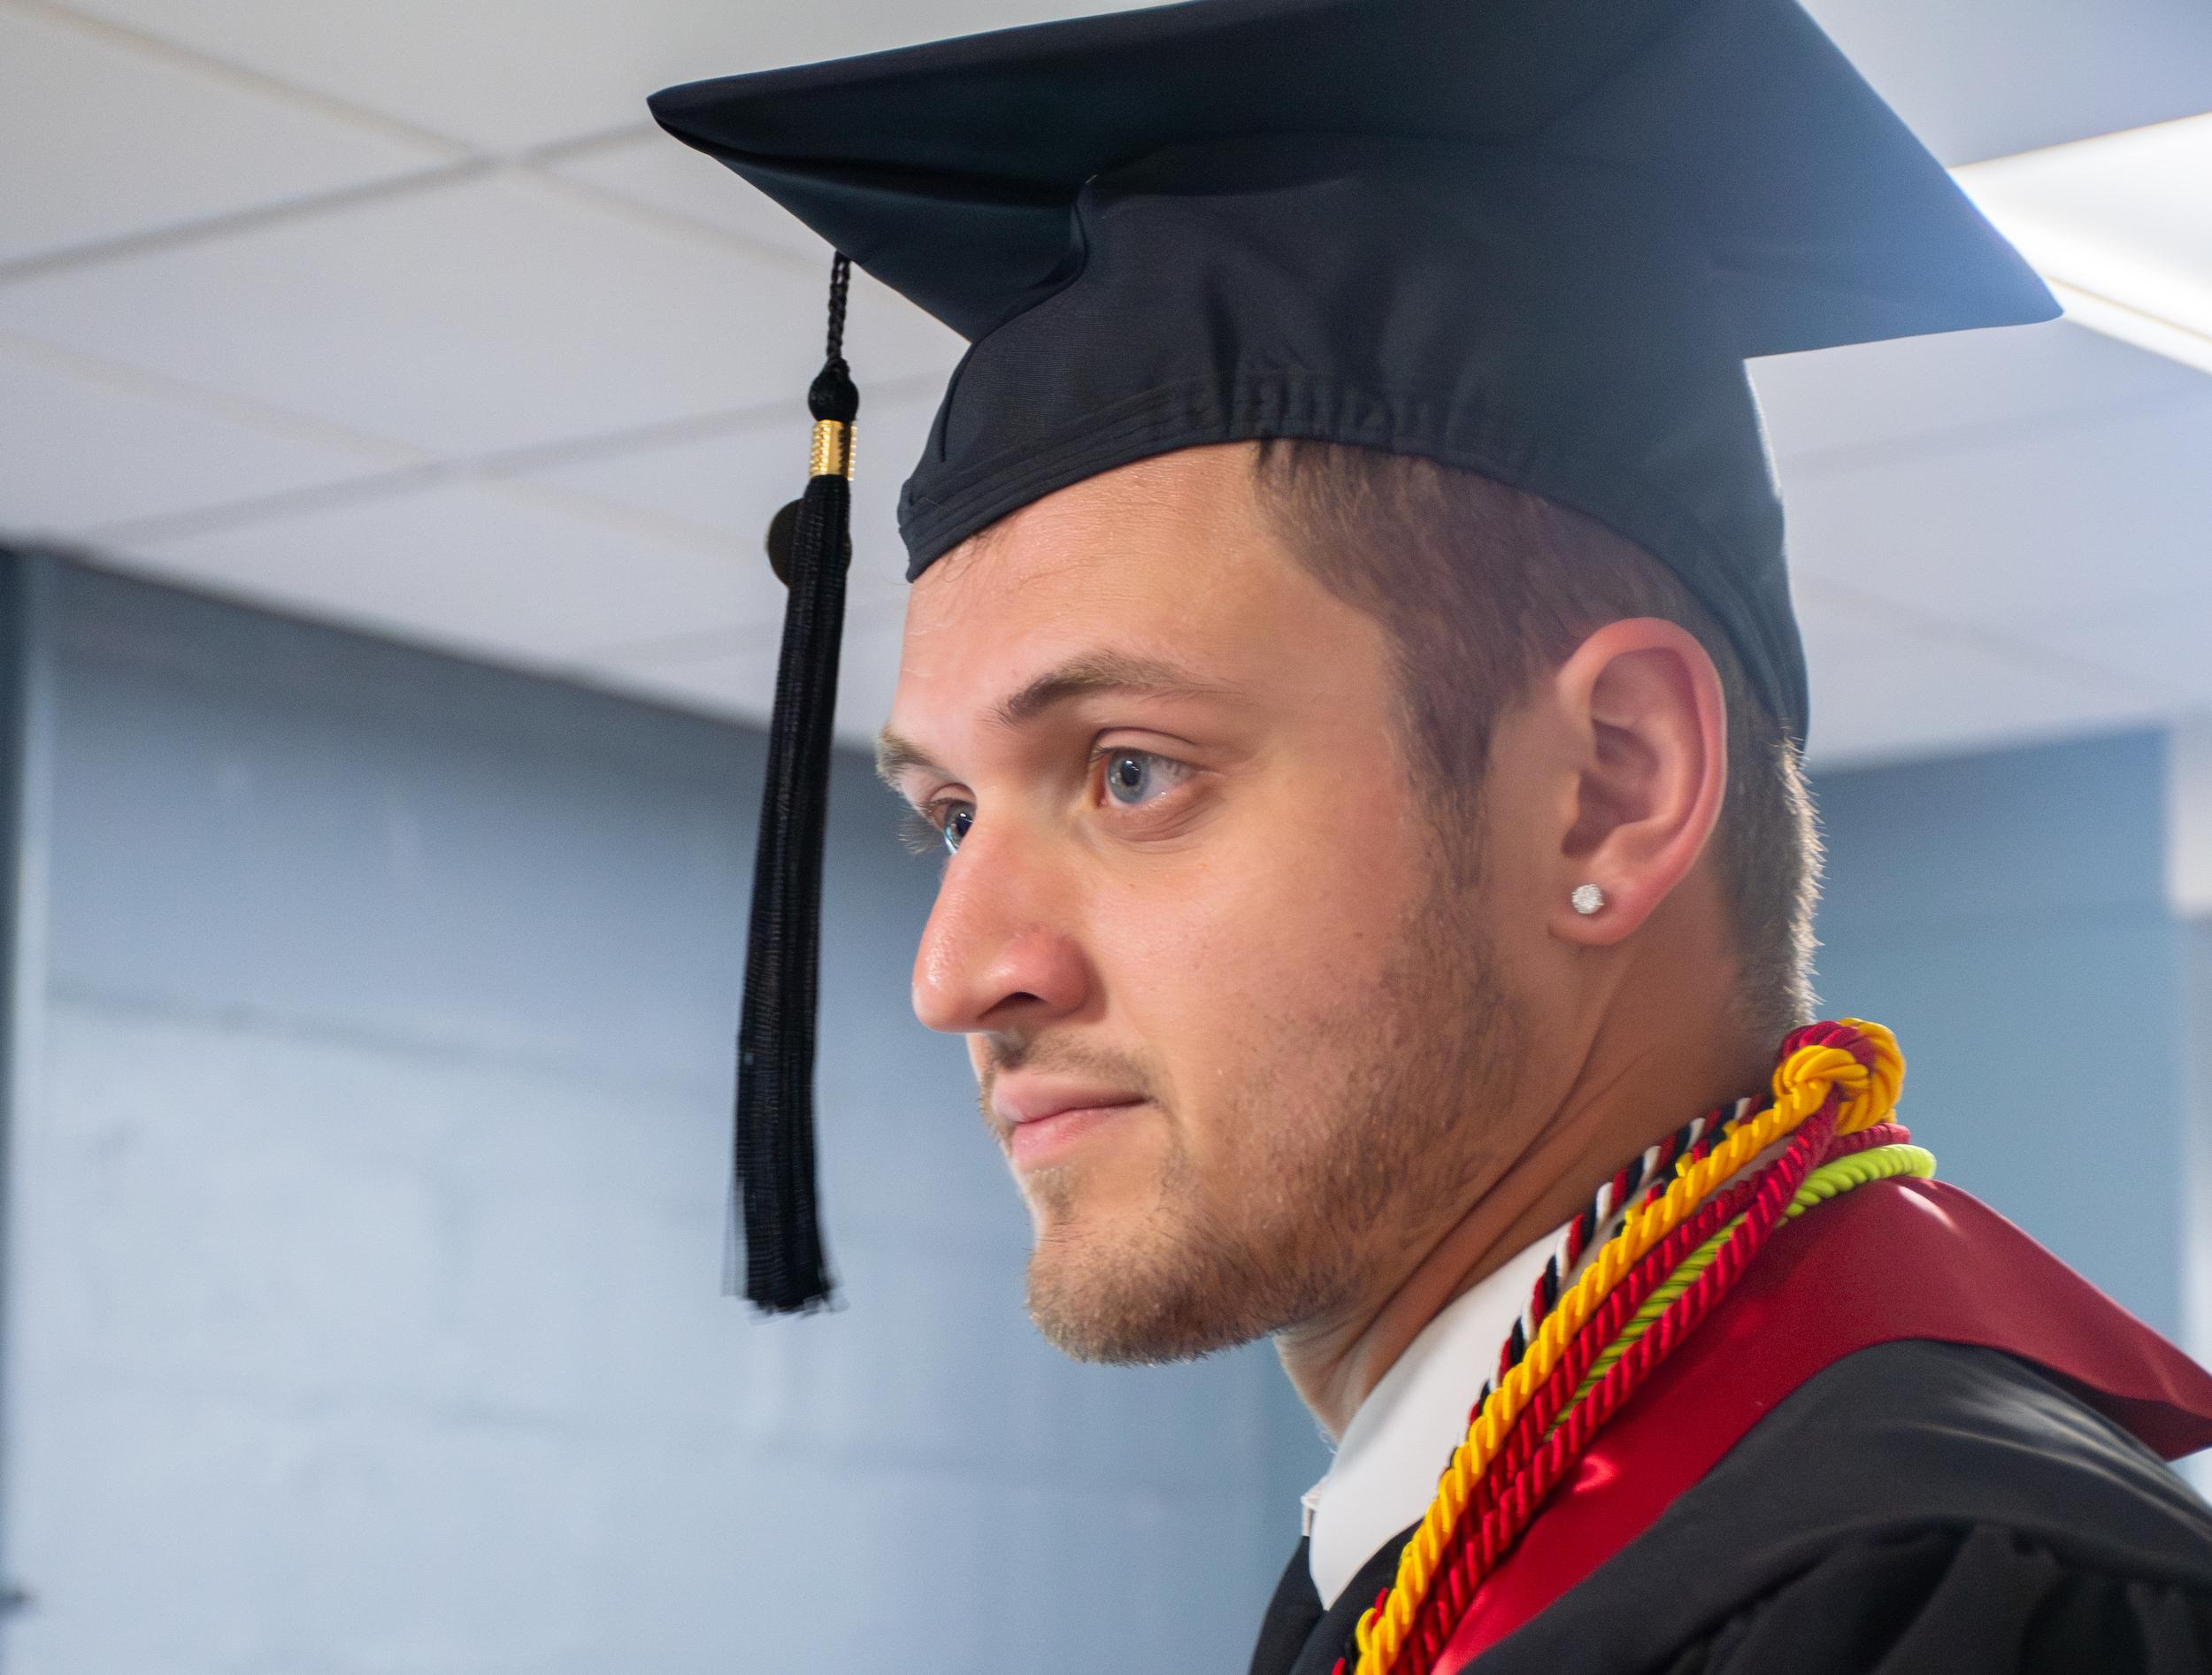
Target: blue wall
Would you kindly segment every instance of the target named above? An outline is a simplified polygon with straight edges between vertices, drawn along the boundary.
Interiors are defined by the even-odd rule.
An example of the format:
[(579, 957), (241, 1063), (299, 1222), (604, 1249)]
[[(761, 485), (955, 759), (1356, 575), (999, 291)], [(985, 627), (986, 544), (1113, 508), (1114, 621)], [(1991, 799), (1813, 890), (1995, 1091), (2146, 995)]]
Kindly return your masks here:
[(2185, 1169), (2184, 941), (2165, 897), (2164, 746), (2158, 734), (2138, 734), (1823, 776), (1816, 787), (1831, 854), (1818, 966), (1823, 1015), (1864, 1014), (1897, 1029), (1909, 1063), (1905, 1118), (1939, 1157), (1941, 1175), (1981, 1196), (2162, 1332), (2180, 1331)]
[(1237, 1668), (1295, 1522), (1273, 1506), (1267, 1421), (1280, 1377), (1264, 1349), (1156, 1372), (1075, 1367), (1041, 1344), (1019, 1308), (1026, 1220), (978, 1120), (964, 1054), (912, 1022), (907, 974), (934, 872), (895, 841), (890, 803), (857, 760), (841, 765), (831, 849), (822, 1087), (828, 1216), (850, 1307), (825, 1318), (764, 1325), (718, 1295), (729, 1070), (760, 746), (749, 732), (65, 567), (42, 633), (52, 671), (52, 888), (38, 1088), (13, 1132), (8, 1513), (12, 1573), (38, 1601), (8, 1628), (11, 1675), (347, 1670), (399, 1672), (1067, 1671)]

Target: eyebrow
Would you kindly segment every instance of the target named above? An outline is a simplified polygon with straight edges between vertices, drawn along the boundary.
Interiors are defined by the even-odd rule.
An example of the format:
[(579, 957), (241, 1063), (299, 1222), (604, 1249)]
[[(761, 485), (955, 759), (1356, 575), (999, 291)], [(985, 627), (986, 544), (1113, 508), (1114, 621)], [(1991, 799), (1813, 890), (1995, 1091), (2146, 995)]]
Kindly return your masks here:
[(875, 768), (878, 777), (887, 786), (897, 791), (899, 779), (910, 770), (926, 769), (941, 775), (943, 771), (915, 745), (887, 726), (880, 734), (876, 744)]
[[(995, 705), (990, 718), (995, 726), (1017, 729), (1053, 708), (1082, 697), (1108, 694), (1185, 697), (1222, 696), (1232, 689), (1169, 662), (1115, 652), (1082, 654), (1040, 675)], [(899, 777), (918, 767), (943, 774), (944, 771), (916, 745), (887, 726), (878, 739), (875, 766), (879, 778), (895, 789)]]

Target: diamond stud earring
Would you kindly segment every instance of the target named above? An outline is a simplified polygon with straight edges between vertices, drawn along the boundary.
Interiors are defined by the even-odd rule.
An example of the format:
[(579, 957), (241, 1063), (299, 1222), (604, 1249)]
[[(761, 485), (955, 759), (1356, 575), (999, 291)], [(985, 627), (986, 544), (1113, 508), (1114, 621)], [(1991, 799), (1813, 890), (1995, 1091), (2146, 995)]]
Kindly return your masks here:
[(1571, 905), (1578, 914), (1587, 917), (1595, 914), (1605, 906), (1606, 897), (1601, 888), (1594, 883), (1583, 883), (1572, 891), (1570, 898)]

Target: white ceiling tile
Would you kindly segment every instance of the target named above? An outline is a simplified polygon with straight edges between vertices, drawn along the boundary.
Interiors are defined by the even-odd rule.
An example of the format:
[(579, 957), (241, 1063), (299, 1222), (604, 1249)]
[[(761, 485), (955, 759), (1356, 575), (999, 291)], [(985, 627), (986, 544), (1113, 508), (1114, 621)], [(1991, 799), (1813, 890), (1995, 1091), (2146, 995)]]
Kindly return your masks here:
[(2062, 416), (2204, 392), (2202, 373), (2062, 320), (2041, 325), (1930, 335), (1762, 359), (1750, 365), (1786, 490), (1796, 479), (1796, 466), (1840, 453), (1911, 448), (1953, 433), (2016, 429)]
[[(648, 449), (628, 449), (535, 471), (531, 478), (717, 532), (746, 553), (758, 554), (771, 517), (803, 488), (810, 423), (803, 403), (795, 401), (781, 418), (741, 430), (722, 430)], [(895, 519), (898, 486), (918, 459), (934, 408), (934, 396), (875, 399), (864, 388), (855, 457), (854, 561), (849, 591), (856, 610), (874, 603), (903, 604), (905, 555)]]
[(2145, 683), (2179, 693), (2195, 707), (2212, 705), (2212, 531), (2203, 536), (2207, 559), (2196, 583), (2155, 596), (2123, 602), (2108, 601), (2092, 594), (2072, 610), (2021, 622), (2016, 631), (2024, 642), (2069, 657), (2112, 669)]
[(319, 439), (286, 434), (150, 396), (0, 345), (0, 525), (15, 534), (77, 534), (99, 526), (326, 485), (390, 469), (391, 457)]
[[(586, 679), (604, 688), (756, 725), (765, 725), (772, 710), (780, 648), (780, 627), (764, 626), (746, 633), (698, 636), (681, 650), (650, 654), (583, 653), (576, 660)], [(879, 607), (849, 615), (841, 646), (835, 731), (841, 742), (870, 749), (890, 709), (896, 680), (903, 617), (901, 609)]]
[[(818, 288), (814, 314), (824, 314), (832, 250), (826, 242), (741, 177), (657, 131), (542, 166), (544, 174), (557, 182), (715, 232), (748, 256), (756, 255)], [(864, 270), (854, 268), (849, 290), (845, 350), (863, 386), (885, 377), (930, 377), (941, 389), (968, 345), (956, 333)], [(820, 339), (821, 327), (810, 314), (803, 322), (780, 322), (796, 336)]]
[[(1117, 8), (1110, 0), (866, 0), (808, 7), (706, 0), (635, 0), (618, 8), (591, 0), (380, 0), (377, 5), (305, 5), (296, 0), (71, 0), (77, 7), (482, 146), (508, 150), (637, 120), (646, 92), (673, 82), (835, 57), (989, 27)], [(1937, 9), (1885, 0), (1816, 0), (1813, 10), (1948, 162), (1961, 162), (2212, 108), (2212, 17), (2197, 0), (2111, 0), (2093, 8), (2073, 0), (1957, 0)]]
[(2212, 550), (2212, 384), (2187, 402), (2166, 401), (2113, 414), (2057, 423), (1961, 449), (1913, 448), (1847, 468), (1785, 474), (1793, 565), (1798, 575), (1826, 579), (1940, 619), (1997, 626), (2078, 611), (2091, 603), (2155, 599), (2205, 576)]
[[(793, 271), (826, 282), (832, 250), (821, 238), (761, 192), (722, 165), (655, 130), (576, 154), (544, 166), (553, 177), (706, 227), (786, 263)], [(956, 334), (866, 273), (855, 269), (850, 294), (847, 348), (857, 375), (869, 380), (894, 364), (903, 370), (925, 365), (946, 380), (967, 345)]]
[(719, 163), (652, 127), (565, 156), (546, 165), (555, 173), (674, 214), (696, 219), (808, 265), (808, 271), (826, 262), (826, 247), (818, 235), (766, 196)]
[[(818, 370), (825, 284), (748, 256), (709, 234), (677, 229), (524, 174), (499, 173), (0, 287), (0, 328), (408, 442), (465, 454), (497, 450), (787, 398)], [(944, 331), (910, 310), (912, 331), (881, 330), (867, 347), (866, 375), (893, 377), (942, 365)]]
[(375, 5), (310, 5), (295, 0), (71, 0), (75, 7), (488, 149), (509, 150), (643, 120), (648, 93), (680, 81), (840, 56), (993, 27), (1115, 7), (1028, 0), (863, 0), (832, 5), (730, 4), (727, 0), (634, 0), (618, 6), (595, 0), (380, 0)]
[(779, 621), (783, 591), (770, 574), (731, 557), (599, 521), (533, 489), (463, 480), (362, 500), (338, 500), (318, 510), (134, 548), (112, 558), (116, 566), (265, 604), (505, 661), (556, 668), (572, 665), (584, 647), (661, 641)]
[(2212, 8), (2194, 0), (1948, 0), (1935, 5), (1903, 0), (1809, 0), (1808, 10), (1943, 162), (1959, 164), (2212, 110)]
[(377, 127), (349, 122), (261, 87), (131, 46), (108, 32), (20, 12), (0, 9), (0, 262), (191, 222), (415, 172), (449, 160), (447, 153)]
[(2031, 648), (2016, 648), (1976, 631), (1901, 619), (1893, 611), (1812, 580), (1798, 587), (1798, 603), (1811, 675), (1811, 723), (1808, 754), (1816, 766), (1985, 749), (2155, 719), (2177, 707), (2166, 694)]

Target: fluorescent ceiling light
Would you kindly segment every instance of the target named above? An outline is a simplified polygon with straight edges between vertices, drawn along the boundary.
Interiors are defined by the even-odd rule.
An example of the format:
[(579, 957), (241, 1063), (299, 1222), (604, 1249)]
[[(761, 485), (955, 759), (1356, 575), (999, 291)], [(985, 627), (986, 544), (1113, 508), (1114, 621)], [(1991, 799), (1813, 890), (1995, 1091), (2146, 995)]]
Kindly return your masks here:
[(2050, 285), (2070, 319), (2212, 373), (2212, 112), (1988, 161), (1955, 170), (1955, 177), (1985, 214), (2012, 241)]

